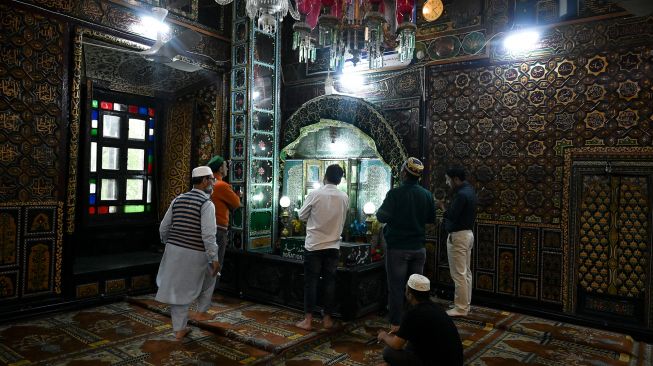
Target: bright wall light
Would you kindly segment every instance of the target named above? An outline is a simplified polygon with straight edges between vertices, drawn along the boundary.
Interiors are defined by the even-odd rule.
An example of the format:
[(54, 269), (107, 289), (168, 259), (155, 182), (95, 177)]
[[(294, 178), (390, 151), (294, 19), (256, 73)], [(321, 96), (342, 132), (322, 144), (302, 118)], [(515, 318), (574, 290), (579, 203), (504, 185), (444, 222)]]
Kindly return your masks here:
[(360, 92), (364, 89), (365, 85), (365, 78), (363, 75), (354, 73), (347, 73), (340, 77), (340, 85), (348, 91), (353, 92)]
[(540, 37), (539, 32), (532, 30), (526, 30), (522, 31), (519, 31), (508, 34), (504, 40), (503, 44), (505, 49), (513, 53), (526, 52), (537, 48)]
[(150, 16), (143, 16), (140, 23), (132, 25), (131, 30), (136, 33), (143, 35), (145, 37), (152, 39), (156, 39), (159, 32), (162, 34), (167, 34), (170, 29), (168, 25)]

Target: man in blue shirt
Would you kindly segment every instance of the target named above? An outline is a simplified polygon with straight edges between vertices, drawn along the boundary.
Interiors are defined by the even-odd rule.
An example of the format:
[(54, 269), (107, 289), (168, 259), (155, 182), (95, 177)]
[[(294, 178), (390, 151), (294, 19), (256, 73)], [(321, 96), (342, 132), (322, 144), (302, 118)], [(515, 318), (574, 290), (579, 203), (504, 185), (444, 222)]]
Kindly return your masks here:
[(438, 202), (439, 207), (444, 210), (443, 219), (445, 229), (449, 234), (447, 240), (447, 253), (451, 277), (455, 285), (454, 307), (446, 312), (453, 317), (466, 316), (470, 310), (472, 291), (471, 253), (474, 241), (473, 229), (476, 215), (477, 197), (474, 189), (466, 180), (466, 175), (464, 169), (460, 167), (448, 168), (445, 176), (446, 182), (454, 191), (453, 199), (448, 209), (442, 201)]

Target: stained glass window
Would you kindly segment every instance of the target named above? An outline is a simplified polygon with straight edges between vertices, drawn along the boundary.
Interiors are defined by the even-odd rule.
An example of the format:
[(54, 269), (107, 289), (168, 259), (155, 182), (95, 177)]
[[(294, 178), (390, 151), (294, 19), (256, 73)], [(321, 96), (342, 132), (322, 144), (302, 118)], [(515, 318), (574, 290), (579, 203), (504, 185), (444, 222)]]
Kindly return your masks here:
[(124, 217), (136, 215), (151, 214), (154, 188), (153, 176), (155, 167), (154, 145), (156, 140), (155, 117), (157, 111), (153, 106), (138, 102), (126, 95), (116, 95), (112, 93), (113, 97), (90, 99), (87, 130), (88, 137), (87, 154), (88, 160), (87, 183), (87, 214), (101, 221), (100, 217)]

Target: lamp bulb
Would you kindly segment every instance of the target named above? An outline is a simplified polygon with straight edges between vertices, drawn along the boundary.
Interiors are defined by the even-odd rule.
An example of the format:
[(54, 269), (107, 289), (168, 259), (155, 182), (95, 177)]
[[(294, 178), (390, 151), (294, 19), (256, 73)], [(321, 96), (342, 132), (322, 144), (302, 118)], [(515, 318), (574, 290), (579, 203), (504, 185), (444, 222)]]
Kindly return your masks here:
[(372, 202), (367, 202), (363, 207), (363, 211), (366, 215), (370, 215), (375, 213), (376, 209), (375, 204)]
[(287, 196), (282, 196), (280, 199), (279, 203), (282, 208), (288, 208), (290, 205), (290, 198)]

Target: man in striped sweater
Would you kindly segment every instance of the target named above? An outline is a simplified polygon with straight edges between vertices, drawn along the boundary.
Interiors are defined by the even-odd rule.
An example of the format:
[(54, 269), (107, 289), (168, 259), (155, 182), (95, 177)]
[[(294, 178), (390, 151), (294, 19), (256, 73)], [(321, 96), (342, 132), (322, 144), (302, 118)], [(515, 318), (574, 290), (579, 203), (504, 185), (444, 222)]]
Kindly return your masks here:
[[(193, 189), (175, 198), (170, 205), (160, 225), (160, 237), (166, 245), (157, 277), (158, 290), (156, 296), (156, 300), (170, 305), (173, 329), (176, 339), (181, 340), (191, 331), (186, 327), (189, 316), (197, 320), (205, 320), (211, 318), (207, 311), (211, 303), (211, 298), (215, 287), (216, 277), (221, 267), (218, 255), (219, 249), (216, 243), (215, 207), (210, 198), (215, 180), (209, 166), (200, 166), (192, 170), (192, 179)], [(189, 312), (190, 304), (197, 299), (197, 312)]]

